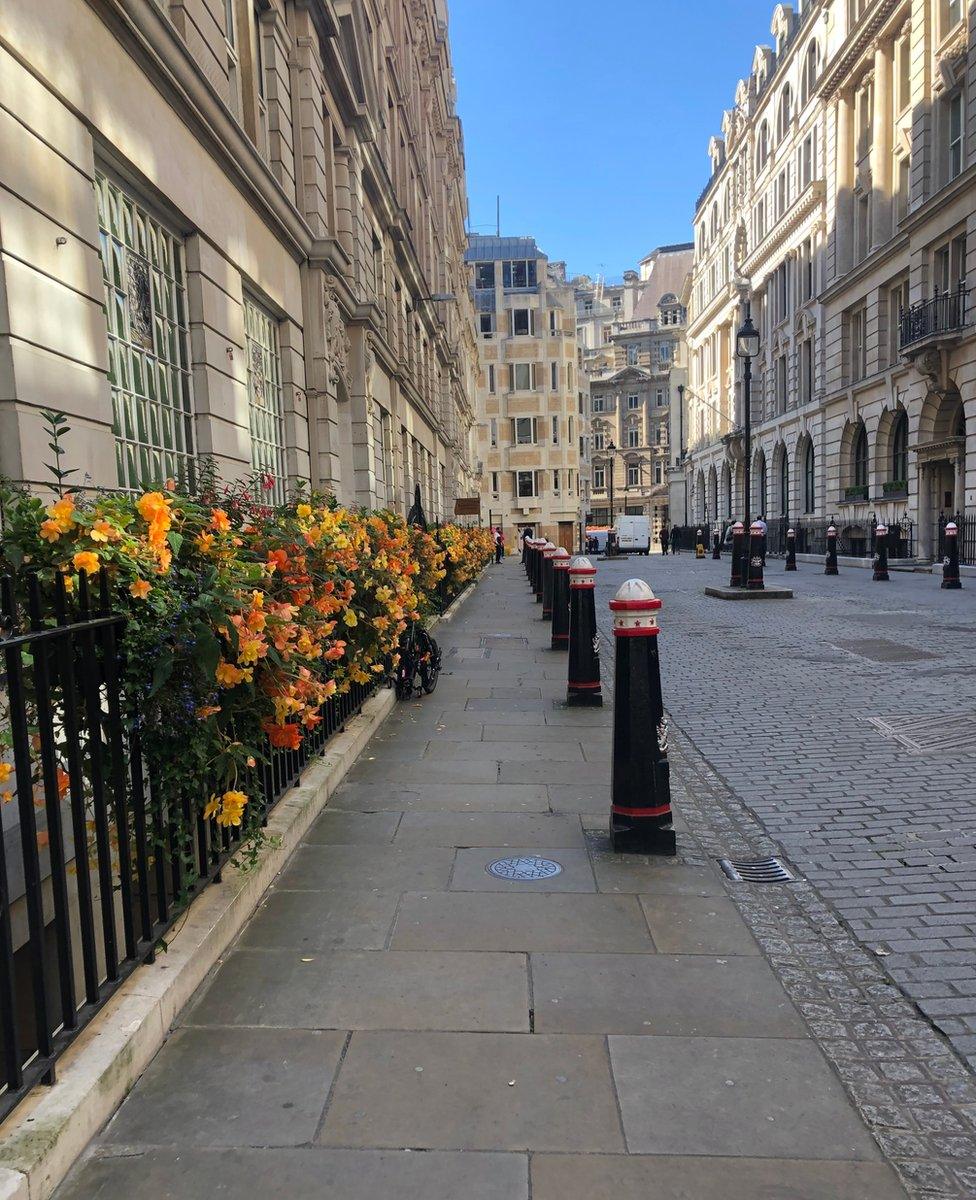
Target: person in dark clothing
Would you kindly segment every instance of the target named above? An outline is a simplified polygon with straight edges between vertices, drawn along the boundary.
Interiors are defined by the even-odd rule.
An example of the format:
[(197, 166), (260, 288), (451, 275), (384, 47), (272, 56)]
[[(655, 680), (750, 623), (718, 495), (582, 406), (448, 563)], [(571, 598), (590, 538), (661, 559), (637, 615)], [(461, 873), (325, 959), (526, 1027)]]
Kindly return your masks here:
[(504, 552), (504, 538), (501, 529), (496, 528), (494, 533), (495, 543), (495, 560), (496, 564), (501, 564)]
[(663, 524), (659, 532), (659, 539), (662, 555), (667, 555), (669, 543), (668, 538), (668, 529)]
[(676, 524), (671, 527), (670, 537), (671, 551), (673, 555), (679, 553), (680, 527)]

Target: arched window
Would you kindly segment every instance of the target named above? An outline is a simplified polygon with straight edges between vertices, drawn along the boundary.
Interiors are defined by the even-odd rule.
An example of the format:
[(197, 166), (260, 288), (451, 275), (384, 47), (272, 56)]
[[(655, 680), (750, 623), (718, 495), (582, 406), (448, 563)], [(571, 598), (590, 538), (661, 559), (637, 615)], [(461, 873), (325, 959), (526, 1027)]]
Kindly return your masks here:
[(902, 410), (895, 419), (891, 434), (890, 482), (907, 482), (908, 470), (908, 420), (906, 412)]
[(812, 441), (808, 440), (804, 458), (804, 512), (809, 513), (814, 512), (816, 507), (815, 494), (815, 461)]
[(793, 99), (790, 84), (785, 84), (780, 97), (777, 126), (777, 137), (779, 141), (784, 140), (788, 134), (792, 119)]
[(852, 454), (852, 481), (854, 486), (866, 488), (868, 484), (868, 444), (866, 430), (863, 424), (861, 424), (855, 437)]
[(782, 455), (780, 467), (780, 514), (784, 517), (789, 517), (789, 466), (787, 456), (784, 450)]
[(719, 213), (718, 204), (717, 201), (713, 203), (711, 215), (711, 235), (713, 239), (717, 237), (719, 226)]
[(760, 126), (757, 134), (756, 157), (756, 174), (761, 173), (767, 163), (769, 154), (769, 131), (767, 122), (763, 121)]
[(758, 492), (756, 498), (756, 511), (757, 515), (766, 515), (768, 488), (768, 479), (767, 464), (765, 454), (762, 454), (759, 461), (758, 480)]
[(819, 46), (816, 41), (811, 41), (806, 51), (802, 76), (801, 93), (802, 103), (806, 103), (815, 90), (819, 76), (820, 55)]

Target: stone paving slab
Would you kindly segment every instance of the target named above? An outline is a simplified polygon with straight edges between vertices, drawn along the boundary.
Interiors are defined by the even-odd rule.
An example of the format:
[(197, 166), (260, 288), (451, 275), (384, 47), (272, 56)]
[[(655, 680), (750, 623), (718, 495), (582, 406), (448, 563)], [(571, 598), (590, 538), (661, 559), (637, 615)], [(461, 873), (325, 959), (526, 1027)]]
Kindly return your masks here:
[(620, 1151), (625, 1149), (603, 1037), (442, 1033), (392, 1034), (379, 1032), (353, 1034), (319, 1139), (325, 1145), (487, 1150)]
[(585, 844), (579, 819), (571, 815), (520, 813), (447, 813), (405, 812), (397, 828), (395, 844), (462, 847), (483, 846), (503, 847), (507, 850), (515, 846), (584, 848)]
[(227, 957), (186, 1019), (192, 1025), (259, 1026), (306, 1029), (427, 1029), (523, 1031), (529, 1029), (529, 1005), (526, 963), (521, 954), (471, 954), (353, 951), (328, 952), (310, 956), (288, 951), (239, 951)]
[(210, 1200), (224, 1196), (242, 1200), (428, 1200), (528, 1200), (528, 1169), (525, 1155), (497, 1153), (414, 1153), (407, 1151), (362, 1151), (318, 1148), (284, 1149), (237, 1149), (229, 1150), (185, 1150), (175, 1163), (171, 1149), (152, 1151), (138, 1156), (94, 1158), (60, 1194), (66, 1200)]
[[(464, 784), (493, 784), (497, 778), (497, 768), (494, 762), (477, 762), (468, 760), (445, 762), (430, 761), (392, 762), (381, 757), (372, 762), (360, 761), (348, 775), (349, 784), (361, 783), (421, 785), (437, 782), (447, 782), (455, 785)], [(506, 780), (502, 782), (534, 782), (527, 780)]]
[(184, 1028), (173, 1033), (105, 1132), (106, 1142), (133, 1145), (178, 1144), (188, 1146), (298, 1145), (312, 1141), (345, 1044), (345, 1034), (296, 1029), (206, 1029)]
[(547, 785), (548, 805), (553, 812), (582, 813), (601, 816), (604, 821), (608, 821), (610, 809), (610, 785), (605, 783), (575, 785), (571, 782), (562, 785), (554, 784)]
[(325, 810), (305, 835), (304, 842), (311, 844), (355, 845), (360, 844), (388, 844), (393, 841), (401, 819), (400, 812), (380, 813), (341, 812)]
[(699, 954), (730, 954), (757, 955), (762, 952), (731, 900), (712, 897), (661, 895), (642, 895), (640, 899), (657, 949), (660, 953), (694, 955)]
[(807, 1036), (803, 1021), (765, 961), (747, 956), (716, 958), (683, 955), (531, 954), (530, 963), (535, 1016), (534, 1028), (540, 1032), (686, 1035), (734, 1037), (759, 1036), (774, 1038)]
[(656, 895), (719, 897), (727, 895), (726, 889), (716, 870), (708, 868), (689, 867), (675, 860), (637, 855), (628, 858), (622, 855), (597, 853), (590, 854), (598, 891), (612, 893), (646, 893)]
[(394, 949), (424, 949), (482, 951), (510, 951), (653, 952), (653, 943), (637, 897), (600, 895), (433, 893), (411, 893), (403, 896), (391, 944)]
[(453, 854), (445, 848), (420, 849), (408, 846), (362, 845), (354, 847), (307, 844), (299, 847), (279, 879), (279, 886), (289, 890), (323, 890), (344, 892), (366, 889), (403, 891), (447, 886), (453, 862)]
[(429, 783), (409, 787), (391, 785), (379, 788), (371, 784), (344, 784), (330, 801), (334, 809), (346, 811), (443, 812), (485, 811), (500, 812), (546, 812), (550, 811), (549, 794), (543, 785), (463, 785), (444, 783)]
[[(596, 891), (596, 885), (588, 854), (585, 849), (520, 846), (516, 848), (496, 846), (462, 849), (457, 852), (451, 883), (451, 890), (464, 892), (537, 893), (592, 893)], [(500, 878), (488, 872), (488, 865), (497, 859), (539, 856), (549, 862), (556, 862), (562, 868), (557, 875), (531, 880)]]
[(532, 1200), (897, 1200), (905, 1195), (888, 1166), (877, 1163), (854, 1163), (752, 1158), (547, 1155), (532, 1156)]
[(632, 1153), (866, 1160), (879, 1159), (877, 1147), (844, 1095), (843, 1089), (816, 1046), (810, 1040), (730, 1037), (634, 1037), (612, 1035), (608, 1042), (628, 1148)]
[[(495, 741), (467, 743), (463, 752), (464, 757), (468, 762), (519, 763), (573, 763), (580, 766), (584, 761), (582, 750), (578, 742), (563, 742), (548, 744), (540, 739), (532, 742)], [(435, 733), (424, 754), (424, 761), (455, 760), (458, 754), (458, 743), (453, 741), (440, 741)], [(519, 777), (502, 782), (523, 782)], [(516, 769), (516, 776), (523, 774)]]
[(292, 891), (277, 889), (268, 894), (238, 940), (239, 948), (294, 949), (308, 954), (340, 949), (381, 950), (385, 948), (400, 898), (400, 892), (363, 890), (351, 892), (333, 891)]

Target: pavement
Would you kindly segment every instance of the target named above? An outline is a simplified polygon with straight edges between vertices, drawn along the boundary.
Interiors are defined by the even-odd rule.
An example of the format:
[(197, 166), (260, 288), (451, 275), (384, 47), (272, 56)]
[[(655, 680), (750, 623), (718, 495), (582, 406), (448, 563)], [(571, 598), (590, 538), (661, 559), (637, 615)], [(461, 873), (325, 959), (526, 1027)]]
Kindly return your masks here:
[[(892, 780), (909, 755), (948, 789), (929, 761), (868, 726), (866, 759), (846, 748), (862, 716), (894, 712), (876, 691), (892, 669), (837, 643), (881, 636), (945, 647), (945, 625), (973, 614), (929, 577), (887, 584), (882, 615), (870, 584), (860, 579), (815, 580), (813, 568), (792, 577), (797, 600), (753, 606), (705, 599), (702, 590), (728, 567), (682, 557), (601, 564), (597, 615), (623, 578), (643, 574), (665, 600), (661, 644), (666, 699), (675, 731), (672, 761), (679, 853), (675, 860), (613, 854), (608, 850), (610, 687), (603, 710), (564, 708), (566, 657), (554, 652), (516, 560), (492, 569), (443, 637), (445, 672), (434, 695), (401, 705), (376, 737), (225, 958), (207, 980), (126, 1102), (58, 1193), (59, 1200), (210, 1200), (214, 1196), (340, 1200), (884, 1200), (907, 1195), (976, 1195), (975, 1092), (970, 1068), (894, 977), (897, 938), (883, 957), (842, 912), (842, 903), (898, 873), (890, 857), (877, 872), (869, 849), (880, 812), (898, 829), (941, 830), (943, 841), (918, 852), (927, 864), (957, 825), (926, 809), (926, 794)], [(735, 885), (718, 869), (717, 857), (783, 852), (802, 877), (790, 885)], [(506, 858), (529, 859), (538, 878), (512, 879), (485, 869)], [(941, 900), (914, 900), (902, 926), (915, 931)], [(884, 804), (857, 798), (882, 775), (888, 781)], [(861, 876), (820, 874), (837, 855)], [(891, 624), (904, 604), (925, 619)], [(884, 908), (888, 897), (871, 890), (863, 908)], [(604, 668), (612, 679), (612, 644), (604, 639)], [(933, 660), (912, 656), (907, 667), (917, 673)]]

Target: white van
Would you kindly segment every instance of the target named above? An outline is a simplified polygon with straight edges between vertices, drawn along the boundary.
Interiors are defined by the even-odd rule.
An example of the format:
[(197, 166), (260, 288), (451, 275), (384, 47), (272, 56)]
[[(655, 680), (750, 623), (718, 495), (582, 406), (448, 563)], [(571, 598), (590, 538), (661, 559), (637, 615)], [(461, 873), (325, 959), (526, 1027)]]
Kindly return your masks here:
[(651, 534), (650, 519), (646, 516), (625, 515), (617, 517), (614, 527), (617, 535), (618, 550), (622, 553), (634, 553), (648, 555), (651, 543)]

